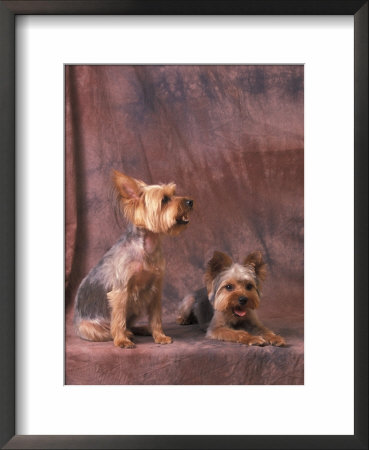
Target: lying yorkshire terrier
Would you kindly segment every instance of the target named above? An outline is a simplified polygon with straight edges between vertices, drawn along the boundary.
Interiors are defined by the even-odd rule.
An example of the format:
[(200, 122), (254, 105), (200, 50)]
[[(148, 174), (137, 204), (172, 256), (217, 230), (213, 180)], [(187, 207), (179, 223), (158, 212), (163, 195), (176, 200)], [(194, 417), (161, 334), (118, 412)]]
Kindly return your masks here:
[(266, 277), (266, 266), (260, 252), (255, 252), (248, 255), (242, 264), (234, 263), (227, 254), (215, 251), (207, 266), (205, 277), (206, 288), (201, 289), (185, 297), (180, 306), (177, 319), (177, 323), (184, 325), (198, 322), (202, 330), (206, 330), (206, 338), (240, 343), (250, 345), (265, 345), (269, 344), (277, 346), (285, 346), (285, 340), (264, 326), (258, 318), (256, 310), (260, 303), (261, 283)]

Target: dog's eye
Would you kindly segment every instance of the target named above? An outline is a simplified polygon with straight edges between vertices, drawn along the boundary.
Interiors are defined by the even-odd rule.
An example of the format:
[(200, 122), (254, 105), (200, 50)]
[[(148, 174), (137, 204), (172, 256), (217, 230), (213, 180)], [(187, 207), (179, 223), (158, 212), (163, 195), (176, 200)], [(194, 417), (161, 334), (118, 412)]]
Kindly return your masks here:
[(233, 285), (231, 284), (227, 284), (225, 287), (226, 290), (228, 291), (232, 291), (233, 289)]
[(170, 201), (170, 197), (166, 195), (162, 198), (162, 204), (166, 204)]
[(250, 283), (249, 282), (246, 286), (246, 289), (250, 291), (251, 290), (253, 289), (253, 285)]

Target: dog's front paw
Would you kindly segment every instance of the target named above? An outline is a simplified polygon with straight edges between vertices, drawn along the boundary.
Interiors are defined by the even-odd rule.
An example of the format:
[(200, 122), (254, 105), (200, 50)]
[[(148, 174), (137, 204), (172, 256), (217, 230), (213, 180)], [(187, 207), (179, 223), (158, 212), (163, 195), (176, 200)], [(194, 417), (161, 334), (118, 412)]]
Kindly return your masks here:
[(131, 340), (126, 337), (116, 337), (114, 340), (114, 345), (118, 347), (125, 348), (134, 348), (135, 346), (135, 345)]
[(273, 333), (274, 334), (272, 334), (265, 336), (266, 341), (270, 344), (274, 346), (285, 346), (286, 344), (285, 339), (280, 336)]
[(158, 344), (168, 344), (172, 343), (172, 338), (165, 335), (159, 335), (154, 337), (154, 342)]
[(243, 344), (250, 345), (248, 346), (255, 345), (262, 346), (266, 344), (266, 343), (265, 339), (261, 336), (255, 336), (245, 333), (244, 335), (242, 334), (239, 339), (238, 341)]

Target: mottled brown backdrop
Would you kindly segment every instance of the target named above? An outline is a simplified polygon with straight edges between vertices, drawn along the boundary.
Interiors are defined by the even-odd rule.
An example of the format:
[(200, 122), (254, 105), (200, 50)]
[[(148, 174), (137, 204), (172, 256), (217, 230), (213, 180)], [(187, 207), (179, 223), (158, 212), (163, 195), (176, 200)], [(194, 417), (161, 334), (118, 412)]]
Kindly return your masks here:
[[(247, 383), (294, 384), (303, 382), (303, 293), (304, 249), (303, 244), (304, 200), (304, 70), (302, 65), (172, 66), (79, 65), (66, 67), (65, 80), (66, 104), (66, 262), (66, 382), (73, 384), (158, 384), (208, 384)], [(111, 172), (113, 168), (150, 183), (175, 181), (178, 194), (190, 195), (195, 201), (195, 211), (188, 229), (178, 238), (164, 238), (163, 245), (167, 262), (163, 298), (163, 326), (176, 341), (165, 348), (151, 344), (150, 338), (138, 338), (139, 346), (133, 350), (114, 349), (112, 343), (88, 343), (75, 338), (71, 324), (72, 305), (78, 284), (124, 230), (116, 222), (109, 197)], [(204, 264), (215, 249), (225, 251), (240, 261), (249, 251), (262, 250), (269, 268), (269, 277), (265, 284), (260, 316), (268, 325), (286, 335), (291, 345), (286, 349), (246, 348), (230, 343), (207, 343), (194, 327), (176, 327), (173, 323), (174, 314), (180, 300), (188, 292), (201, 286)], [(252, 361), (248, 361), (247, 375), (201, 375), (191, 366), (171, 366), (171, 361), (182, 361), (181, 355), (185, 353), (188, 360), (208, 363), (209, 351), (215, 366), (220, 355), (231, 358), (230, 364), (237, 364), (240, 357), (257, 361), (255, 370), (251, 371)], [(143, 378), (129, 365), (132, 358), (143, 371), (151, 358), (166, 358), (170, 367)], [(283, 379), (283, 372), (294, 356), (295, 374)], [(282, 373), (274, 374), (266, 369), (273, 362)], [(119, 361), (119, 371), (107, 369)], [(259, 361), (266, 361), (262, 370)], [(283, 367), (277, 364), (282, 357)], [(141, 353), (150, 356), (140, 358)]]

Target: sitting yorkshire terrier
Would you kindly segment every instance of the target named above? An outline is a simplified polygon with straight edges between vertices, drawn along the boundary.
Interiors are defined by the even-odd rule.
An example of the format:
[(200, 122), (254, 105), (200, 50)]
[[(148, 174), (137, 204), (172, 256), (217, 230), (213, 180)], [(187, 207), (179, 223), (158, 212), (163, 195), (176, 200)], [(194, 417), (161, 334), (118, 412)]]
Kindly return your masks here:
[[(118, 206), (125, 216), (131, 223), (127, 232), (115, 244), (81, 282), (76, 297), (74, 322), (78, 333), (81, 338), (94, 341), (102, 341), (113, 340), (115, 345), (124, 348), (131, 348), (135, 346), (130, 338), (135, 334), (152, 335), (156, 344), (172, 343), (171, 338), (165, 335), (162, 328), (161, 309), (161, 295), (165, 261), (162, 254), (160, 236), (164, 234), (175, 236), (185, 229), (189, 222), (188, 215), (193, 206), (193, 200), (175, 195), (175, 184), (149, 185), (114, 170), (113, 181)], [(147, 312), (150, 327), (134, 327), (134, 322)]]
[(242, 264), (234, 263), (229, 256), (221, 252), (215, 251), (207, 266), (205, 277), (206, 288), (201, 289), (185, 297), (180, 306), (177, 319), (177, 323), (184, 325), (193, 323), (197, 323), (206, 333), (207, 338), (240, 343), (250, 345), (264, 345), (271, 344), (277, 346), (285, 346), (285, 340), (264, 326), (258, 318), (256, 310), (260, 303), (261, 283), (266, 277), (266, 266), (260, 252), (255, 252), (248, 255)]

